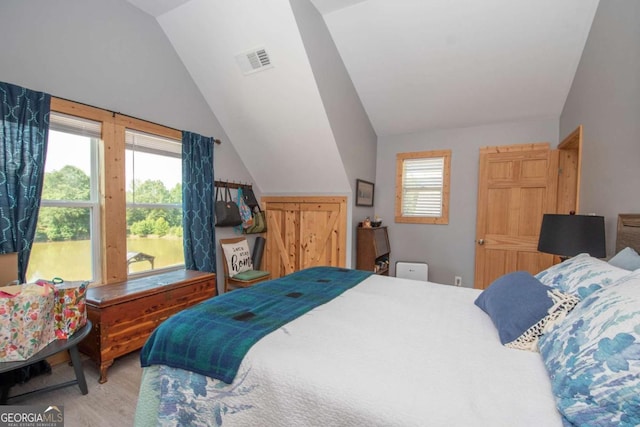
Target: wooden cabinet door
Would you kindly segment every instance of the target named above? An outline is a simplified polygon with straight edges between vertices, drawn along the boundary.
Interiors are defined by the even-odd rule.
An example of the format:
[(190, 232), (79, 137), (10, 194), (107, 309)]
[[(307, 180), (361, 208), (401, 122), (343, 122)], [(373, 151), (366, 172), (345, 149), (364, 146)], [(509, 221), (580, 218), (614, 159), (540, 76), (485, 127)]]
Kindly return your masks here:
[(341, 249), (343, 246), (339, 244), (341, 207), (339, 203), (300, 203), (300, 227), (299, 268), (303, 269), (315, 266), (338, 266), (345, 267), (344, 256)]
[(346, 257), (345, 251), (346, 243), (346, 197), (267, 197), (262, 199), (265, 206), (267, 221), (266, 251), (265, 269), (271, 272), (272, 278), (280, 277), (298, 270), (315, 266), (336, 266), (345, 267)]
[(299, 203), (274, 202), (265, 202), (265, 207), (267, 227), (264, 261), (265, 265), (265, 270), (271, 272), (271, 278), (278, 278), (296, 271), (297, 267), (297, 248), (299, 245)]
[(484, 289), (504, 273), (520, 270), (528, 271), (534, 274), (550, 266), (553, 261), (553, 256), (537, 252), (537, 244), (543, 213), (555, 213), (557, 192), (558, 162), (557, 152), (550, 150), (549, 144), (527, 144), (501, 147), (489, 147), (481, 149), (480, 156), (476, 243), (475, 288)]

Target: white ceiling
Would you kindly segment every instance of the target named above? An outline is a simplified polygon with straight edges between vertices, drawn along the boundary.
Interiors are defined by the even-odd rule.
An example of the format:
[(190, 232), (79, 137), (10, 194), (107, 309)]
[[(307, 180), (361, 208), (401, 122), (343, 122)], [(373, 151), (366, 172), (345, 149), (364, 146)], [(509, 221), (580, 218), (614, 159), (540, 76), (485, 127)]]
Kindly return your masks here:
[[(378, 136), (409, 133), (438, 128), (461, 127), (534, 118), (559, 117), (571, 85), (599, 0), (310, 0), (323, 17), (372, 124)], [(290, 168), (306, 156), (311, 156), (319, 166), (315, 174), (313, 165), (296, 172), (309, 173), (308, 181), (327, 180), (326, 161), (340, 169), (340, 159), (304, 47), (288, 0), (127, 0), (157, 19), (256, 180), (282, 192), (296, 190), (283, 185), (288, 171), (279, 178), (270, 165), (291, 157)], [(244, 77), (238, 70), (234, 54), (263, 45), (272, 57), (274, 69)], [(328, 183), (319, 183), (319, 191), (350, 189), (343, 172)], [(310, 182), (305, 182), (299, 187), (311, 191)]]
[[(558, 117), (564, 105), (598, 4), (598, 0), (399, 0), (368, 0), (325, 14), (325, 20), (373, 125), (378, 135), (409, 133), (426, 129), (458, 127), (546, 116)], [(311, 0), (319, 10), (331, 10), (336, 0)]]

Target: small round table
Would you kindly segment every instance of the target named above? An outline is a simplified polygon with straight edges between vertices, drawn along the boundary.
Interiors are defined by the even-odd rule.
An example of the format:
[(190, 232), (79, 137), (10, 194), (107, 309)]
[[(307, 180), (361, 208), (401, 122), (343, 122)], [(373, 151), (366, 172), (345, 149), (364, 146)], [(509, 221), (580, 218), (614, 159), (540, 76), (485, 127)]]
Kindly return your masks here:
[(57, 389), (77, 384), (82, 394), (86, 395), (88, 390), (82, 364), (77, 346), (89, 333), (92, 327), (91, 321), (87, 320), (86, 324), (69, 338), (64, 340), (56, 339), (30, 358), (24, 361), (0, 362), (0, 373), (6, 372), (23, 367), (47, 358), (57, 353), (67, 350), (69, 351), (76, 378), (75, 380), (48, 386), (25, 393), (14, 396), (8, 397), (9, 389), (3, 384), (0, 388), (0, 404), (6, 404), (10, 400)]

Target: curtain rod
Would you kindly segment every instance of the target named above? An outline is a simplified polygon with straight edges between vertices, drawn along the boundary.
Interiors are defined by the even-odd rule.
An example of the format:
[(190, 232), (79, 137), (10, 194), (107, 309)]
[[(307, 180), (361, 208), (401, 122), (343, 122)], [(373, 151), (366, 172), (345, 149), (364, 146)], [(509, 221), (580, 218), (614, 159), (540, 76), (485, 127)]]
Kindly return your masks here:
[[(127, 117), (148, 122), (155, 125), (164, 127), (178, 132), (183, 132), (181, 130), (145, 119), (141, 119), (133, 116), (110, 110), (101, 107), (97, 107), (93, 105), (68, 99), (63, 97), (55, 96), (57, 98), (66, 101), (102, 110), (112, 113), (113, 117), (117, 114)], [(219, 139), (213, 138), (213, 142), (218, 145), (219, 145), (223, 142)]]

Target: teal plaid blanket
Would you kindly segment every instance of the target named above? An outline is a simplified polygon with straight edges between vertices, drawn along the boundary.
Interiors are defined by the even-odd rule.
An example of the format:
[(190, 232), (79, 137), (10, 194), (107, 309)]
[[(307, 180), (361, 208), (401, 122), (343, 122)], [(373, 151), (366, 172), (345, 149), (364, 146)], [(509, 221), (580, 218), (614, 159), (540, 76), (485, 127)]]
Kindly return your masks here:
[(141, 366), (145, 367), (155, 364), (162, 364), (191, 371), (221, 380), (229, 384), (234, 380), (239, 366), (248, 350), (261, 338), (316, 307), (329, 301), (351, 288), (372, 274), (369, 272), (331, 267), (313, 267), (277, 279), (259, 283), (249, 288), (231, 292), (210, 299), (174, 315), (160, 325), (150, 336), (141, 352)]

